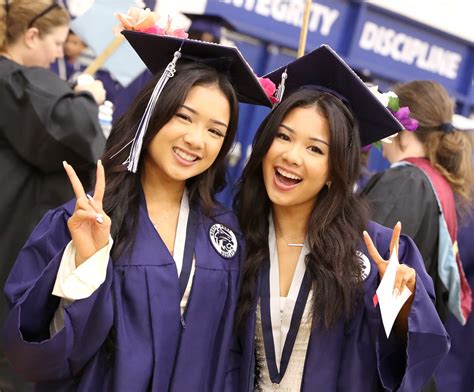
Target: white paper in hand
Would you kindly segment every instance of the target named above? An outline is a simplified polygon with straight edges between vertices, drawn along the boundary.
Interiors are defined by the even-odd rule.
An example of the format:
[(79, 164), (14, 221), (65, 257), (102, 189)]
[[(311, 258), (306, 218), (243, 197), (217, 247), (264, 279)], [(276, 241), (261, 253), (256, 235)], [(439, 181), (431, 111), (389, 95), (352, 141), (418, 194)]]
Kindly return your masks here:
[(388, 266), (376, 292), (380, 309), (383, 324), (387, 337), (388, 338), (396, 318), (402, 307), (412, 293), (406, 286), (400, 295), (396, 296), (393, 293), (396, 274), (399, 263), (396, 250), (394, 251), (389, 259)]

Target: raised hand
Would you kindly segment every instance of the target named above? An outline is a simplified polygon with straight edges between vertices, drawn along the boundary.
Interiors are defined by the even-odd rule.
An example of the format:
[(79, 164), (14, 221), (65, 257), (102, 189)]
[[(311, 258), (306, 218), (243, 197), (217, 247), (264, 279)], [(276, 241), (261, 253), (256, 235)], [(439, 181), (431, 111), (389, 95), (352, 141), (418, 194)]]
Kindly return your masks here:
[[(409, 288), (412, 293), (415, 291), (416, 285), (416, 271), (412, 268), (404, 264), (400, 264), (397, 269), (396, 277), (394, 287), (394, 294), (399, 295), (403, 290), (405, 286)], [(376, 264), (381, 278), (383, 277), (388, 265), (388, 260), (383, 260), (368, 233), (364, 231), (364, 240), (370, 255)], [(401, 223), (399, 222), (395, 225), (390, 244), (390, 256), (395, 251), (398, 257), (399, 240), (401, 231)]]
[(105, 174), (103, 166), (100, 159), (97, 164), (97, 175), (95, 188), (93, 197), (87, 194), (84, 189), (72, 166), (65, 162), (63, 164), (72, 186), (77, 200), (74, 212), (67, 223), (76, 252), (75, 262), (77, 267), (94, 254), (108, 244), (110, 234), (111, 222), (110, 218), (106, 215), (102, 208), (102, 203), (105, 190)]
[(106, 91), (103, 86), (103, 83), (99, 80), (93, 80), (88, 83), (84, 84), (80, 84), (78, 83), (74, 89), (75, 92), (84, 91), (89, 92), (94, 98), (95, 102), (96, 100), (97, 105), (101, 105), (105, 100), (106, 96)]

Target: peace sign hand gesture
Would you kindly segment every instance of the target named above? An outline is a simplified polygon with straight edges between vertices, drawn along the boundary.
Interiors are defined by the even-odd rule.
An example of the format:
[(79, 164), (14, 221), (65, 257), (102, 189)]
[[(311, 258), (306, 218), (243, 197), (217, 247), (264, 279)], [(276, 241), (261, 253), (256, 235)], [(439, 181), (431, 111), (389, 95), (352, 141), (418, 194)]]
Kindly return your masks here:
[(105, 190), (105, 174), (103, 166), (100, 159), (97, 164), (97, 171), (94, 198), (87, 194), (84, 189), (72, 166), (64, 161), (63, 164), (70, 181), (76, 197), (76, 203), (73, 215), (69, 218), (67, 223), (76, 252), (75, 263), (78, 268), (82, 263), (108, 244), (110, 234), (111, 222), (110, 218), (106, 215), (103, 209), (102, 203)]
[[(412, 293), (415, 291), (416, 283), (416, 271), (412, 268), (404, 264), (400, 264), (397, 269), (396, 277), (393, 291), (395, 295), (399, 295), (406, 286)], [(383, 260), (368, 233), (364, 231), (364, 240), (370, 255), (376, 264), (381, 278), (383, 277), (387, 268), (389, 260)], [(390, 244), (390, 256), (394, 251), (398, 255), (399, 240), (401, 231), (401, 223), (399, 222), (395, 225)]]

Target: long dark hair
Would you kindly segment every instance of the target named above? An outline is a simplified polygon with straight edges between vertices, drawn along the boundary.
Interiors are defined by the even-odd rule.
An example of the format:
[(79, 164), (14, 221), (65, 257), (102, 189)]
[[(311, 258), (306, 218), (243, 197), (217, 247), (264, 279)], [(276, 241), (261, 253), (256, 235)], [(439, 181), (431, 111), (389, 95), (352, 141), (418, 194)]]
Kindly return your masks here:
[(268, 218), (271, 206), (263, 181), (262, 162), (274, 139), (277, 131), (284, 118), (291, 110), (301, 107), (312, 107), (327, 119), (330, 129), (329, 176), (332, 182), (331, 187), (324, 187), (318, 195), (309, 220), (308, 238), (310, 251), (305, 260), (313, 281), (313, 325), (321, 322), (328, 328), (341, 316), (350, 317), (361, 288), (361, 265), (356, 253), (368, 220), (367, 205), (352, 192), (359, 173), (360, 145), (357, 122), (352, 113), (340, 100), (331, 94), (307, 88), (294, 93), (279, 104), (277, 108), (270, 113), (260, 126), (255, 136), (252, 153), (244, 170), (235, 203), (241, 227), (246, 239), (246, 260), (243, 270), (243, 281), (239, 298), (236, 320), (237, 329), (242, 327), (256, 300), (256, 284), (261, 266), (269, 259), (268, 240)]
[(209, 214), (215, 203), (214, 194), (225, 186), (225, 158), (231, 147), (236, 133), (238, 114), (238, 104), (235, 92), (228, 79), (214, 68), (196, 63), (180, 63), (177, 68), (175, 76), (169, 80), (161, 94), (152, 117), (144, 139), (142, 153), (136, 174), (130, 173), (123, 164), (129, 153), (130, 147), (124, 148), (134, 136), (140, 119), (143, 113), (158, 79), (161, 75), (160, 71), (140, 93), (132, 106), (113, 128), (106, 145), (103, 162), (107, 177), (104, 201), (104, 211), (111, 217), (112, 223), (111, 234), (114, 240), (114, 246), (112, 250), (112, 257), (115, 261), (131, 244), (130, 238), (134, 238), (141, 185), (140, 181), (143, 168), (143, 157), (150, 142), (159, 131), (177, 112), (179, 108), (184, 102), (191, 88), (195, 86), (217, 85), (229, 102), (231, 115), (226, 135), (221, 149), (215, 161), (209, 169), (199, 175), (187, 180), (186, 186), (189, 192), (190, 204), (199, 203), (205, 213)]

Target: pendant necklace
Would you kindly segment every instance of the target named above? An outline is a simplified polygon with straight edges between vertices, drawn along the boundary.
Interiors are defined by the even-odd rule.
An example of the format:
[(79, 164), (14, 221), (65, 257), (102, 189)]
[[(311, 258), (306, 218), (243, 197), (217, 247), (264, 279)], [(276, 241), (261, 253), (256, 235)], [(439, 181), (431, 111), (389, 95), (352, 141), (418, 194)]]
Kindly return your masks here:
[(287, 241), (285, 237), (279, 231), (278, 235), (284, 240), (285, 244), (289, 247), (304, 247), (304, 243), (299, 243), (291, 242)]

